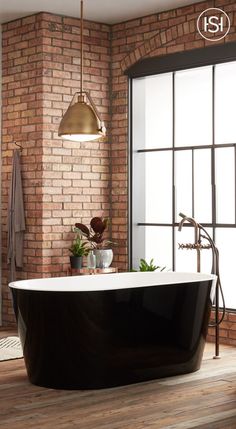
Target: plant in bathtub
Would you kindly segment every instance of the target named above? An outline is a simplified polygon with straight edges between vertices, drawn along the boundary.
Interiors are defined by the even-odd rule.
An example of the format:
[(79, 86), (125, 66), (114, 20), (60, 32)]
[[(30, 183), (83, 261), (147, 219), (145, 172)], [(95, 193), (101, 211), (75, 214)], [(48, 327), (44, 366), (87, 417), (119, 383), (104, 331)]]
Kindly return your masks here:
[(76, 223), (75, 226), (81, 233), (90, 243), (94, 251), (96, 258), (96, 267), (101, 268), (106, 268), (110, 266), (113, 258), (113, 252), (111, 248), (109, 248), (113, 243), (105, 238), (104, 235), (108, 227), (109, 223), (109, 218), (93, 217), (90, 222), (90, 226), (89, 228), (85, 225), (81, 223)]
[(71, 268), (82, 268), (83, 258), (83, 256), (87, 256), (89, 250), (87, 246), (87, 243), (82, 241), (81, 233), (76, 230), (73, 231), (76, 232), (76, 237), (72, 245), (69, 250), (73, 254), (70, 257)]

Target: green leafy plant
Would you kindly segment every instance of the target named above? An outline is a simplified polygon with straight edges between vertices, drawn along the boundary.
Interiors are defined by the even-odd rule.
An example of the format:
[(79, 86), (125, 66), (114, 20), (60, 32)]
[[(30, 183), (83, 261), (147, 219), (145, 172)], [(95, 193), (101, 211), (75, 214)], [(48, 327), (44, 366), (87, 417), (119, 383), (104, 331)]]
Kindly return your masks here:
[(83, 236), (90, 242), (93, 248), (98, 249), (99, 249), (110, 246), (115, 243), (112, 242), (104, 238), (104, 234), (108, 227), (109, 223), (109, 218), (95, 217), (93, 217), (90, 222), (90, 226), (89, 228), (85, 225), (81, 223), (76, 223), (75, 225), (76, 229), (80, 231)]
[[(152, 258), (149, 263), (145, 260), (141, 258), (140, 260), (139, 269), (140, 272), (155, 271), (158, 269), (161, 271), (165, 270), (166, 267), (162, 267), (154, 265), (154, 259)], [(131, 271), (137, 271), (132, 269)]]
[(69, 249), (73, 256), (80, 257), (89, 255), (88, 254), (89, 250), (87, 247), (87, 243), (82, 241), (81, 235), (77, 233), (77, 235), (72, 245)]

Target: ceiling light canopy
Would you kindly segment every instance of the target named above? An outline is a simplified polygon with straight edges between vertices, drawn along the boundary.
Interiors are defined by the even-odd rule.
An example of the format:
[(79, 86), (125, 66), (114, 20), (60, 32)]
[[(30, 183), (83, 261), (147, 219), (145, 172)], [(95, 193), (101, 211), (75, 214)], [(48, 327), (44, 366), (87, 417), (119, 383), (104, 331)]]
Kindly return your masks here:
[(57, 135), (67, 140), (78, 141), (82, 142), (94, 140), (106, 136), (106, 128), (100, 118), (97, 110), (88, 92), (83, 91), (83, 0), (81, 0), (81, 55), (80, 78), (80, 91), (75, 93), (70, 104), (61, 121)]

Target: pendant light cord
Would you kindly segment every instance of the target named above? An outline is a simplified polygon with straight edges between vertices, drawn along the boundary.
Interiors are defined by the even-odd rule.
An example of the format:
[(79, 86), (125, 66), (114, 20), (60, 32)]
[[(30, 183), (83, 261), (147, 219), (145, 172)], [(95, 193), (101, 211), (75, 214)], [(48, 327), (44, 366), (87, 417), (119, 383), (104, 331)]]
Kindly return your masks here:
[(83, 0), (81, 0), (80, 5), (80, 19), (81, 17), (80, 24), (80, 28), (81, 48), (81, 57), (80, 62), (81, 60), (80, 75), (80, 91), (82, 95), (83, 89)]
[(80, 46), (81, 50), (80, 55), (80, 61), (78, 64), (78, 73), (79, 73), (77, 85), (77, 90), (74, 95), (68, 108), (63, 116), (58, 129), (58, 136), (68, 140), (81, 142), (95, 140), (101, 137), (106, 137), (106, 129), (103, 122), (101, 120), (97, 110), (88, 92), (83, 90), (84, 78), (83, 80), (84, 62), (84, 54), (83, 35), (84, 31), (83, 12), (83, 0), (80, 0), (80, 23), (78, 24), (80, 28)]

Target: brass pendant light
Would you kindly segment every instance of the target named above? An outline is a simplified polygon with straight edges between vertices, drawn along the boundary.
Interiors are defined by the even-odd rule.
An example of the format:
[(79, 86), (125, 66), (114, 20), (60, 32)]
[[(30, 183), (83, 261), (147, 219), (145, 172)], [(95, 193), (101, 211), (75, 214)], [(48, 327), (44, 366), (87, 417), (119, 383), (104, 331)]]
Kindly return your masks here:
[(83, 0), (80, 3), (81, 7), (81, 23), (80, 21), (81, 50), (80, 83), (80, 91), (75, 93), (69, 106), (60, 123), (58, 132), (58, 136), (62, 137), (63, 139), (75, 141), (90, 141), (106, 136), (106, 129), (103, 122), (101, 121), (97, 110), (88, 92), (83, 90)]

